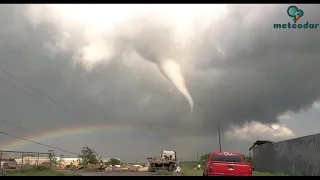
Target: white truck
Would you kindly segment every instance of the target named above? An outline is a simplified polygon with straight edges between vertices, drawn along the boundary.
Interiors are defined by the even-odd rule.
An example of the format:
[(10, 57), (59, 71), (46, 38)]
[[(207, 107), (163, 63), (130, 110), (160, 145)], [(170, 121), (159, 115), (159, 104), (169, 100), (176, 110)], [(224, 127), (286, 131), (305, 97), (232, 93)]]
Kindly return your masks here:
[(148, 158), (149, 169), (147, 169), (151, 172), (155, 172), (156, 170), (161, 169), (170, 171), (174, 171), (177, 165), (177, 159), (176, 152), (174, 151), (170, 151), (165, 150), (161, 151), (160, 157), (154, 157)]

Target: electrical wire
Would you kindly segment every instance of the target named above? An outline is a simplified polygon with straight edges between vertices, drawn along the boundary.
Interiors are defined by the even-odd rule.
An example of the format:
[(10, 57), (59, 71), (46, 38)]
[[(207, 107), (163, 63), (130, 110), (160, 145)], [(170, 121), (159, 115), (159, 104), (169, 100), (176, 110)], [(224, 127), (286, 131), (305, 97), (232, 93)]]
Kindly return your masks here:
[(40, 94), (49, 100), (63, 109), (64, 109), (70, 113), (72, 113), (72, 111), (70, 109), (59, 103), (53, 99), (47, 96), (47, 95), (33, 87), (20, 79), (16, 76), (7, 71), (1, 67), (0, 66), (0, 70), (5, 73), (9, 75), (11, 77), (15, 79), (24, 85), (36, 92)]
[(54, 149), (58, 150), (72, 154), (76, 155), (80, 155), (77, 153), (76, 153), (66, 150), (52, 146), (48, 145), (38, 142), (34, 141), (21, 137), (17, 136), (4, 132), (0, 131), (0, 134), (2, 134), (12, 137), (26, 141), (34, 143), (40, 145)]
[(29, 132), (39, 135), (43, 135), (34, 131), (23, 127), (10, 122), (5, 121), (1, 119), (0, 118), (0, 122), (2, 122), (10, 125), (16, 127), (20, 129), (22, 129)]
[[(40, 98), (23, 89), (6, 79), (1, 76), (0, 75), (0, 79), (5, 82), (11, 85), (19, 90), (23, 92), (23, 94), (29, 96), (46, 105), (58, 111), (58, 113), (70, 119), (80, 119), (67, 115), (66, 113), (59, 111), (50, 104), (47, 103)], [(72, 113), (70, 110), (63, 105), (59, 104), (58, 102), (54, 100), (35, 88), (19, 79), (19, 78), (10, 73), (1, 67), (0, 66), (0, 70), (21, 83), (39, 94), (40, 94), (52, 102), (70, 113)], [(4, 120), (0, 119), (1, 122), (9, 124), (20, 129), (27, 130), (25, 131), (31, 132), (38, 135), (42, 135), (42, 134), (15, 124)], [(81, 118), (79, 118), (83, 120), (85, 119)]]

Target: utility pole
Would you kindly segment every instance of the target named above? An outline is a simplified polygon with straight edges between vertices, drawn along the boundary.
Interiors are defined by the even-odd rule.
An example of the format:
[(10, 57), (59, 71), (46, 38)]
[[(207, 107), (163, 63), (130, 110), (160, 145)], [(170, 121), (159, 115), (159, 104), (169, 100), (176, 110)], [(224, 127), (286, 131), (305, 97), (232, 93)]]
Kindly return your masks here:
[(218, 128), (219, 142), (219, 148), (220, 152), (222, 152), (221, 143), (220, 131), (220, 127), (218, 122)]
[(198, 158), (198, 151), (197, 154), (197, 163), (199, 161)]

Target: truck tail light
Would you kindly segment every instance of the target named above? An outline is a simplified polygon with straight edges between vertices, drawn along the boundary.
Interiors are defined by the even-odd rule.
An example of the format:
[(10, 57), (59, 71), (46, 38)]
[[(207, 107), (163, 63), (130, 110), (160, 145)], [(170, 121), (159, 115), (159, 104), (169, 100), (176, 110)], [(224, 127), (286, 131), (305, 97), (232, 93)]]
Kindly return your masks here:
[(209, 170), (209, 172), (213, 172), (214, 171), (214, 167), (213, 163), (210, 163)]

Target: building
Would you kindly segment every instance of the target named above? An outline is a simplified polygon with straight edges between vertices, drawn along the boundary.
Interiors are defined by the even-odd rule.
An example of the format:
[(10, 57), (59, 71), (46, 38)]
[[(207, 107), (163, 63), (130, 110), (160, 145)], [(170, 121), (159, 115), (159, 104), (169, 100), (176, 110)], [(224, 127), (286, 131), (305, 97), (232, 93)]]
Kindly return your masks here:
[(38, 158), (38, 155), (34, 154), (23, 154), (23, 159), (21, 155), (20, 157), (15, 159), (18, 164), (26, 164), (35, 165), (39, 165), (44, 162), (48, 162), (49, 161), (47, 157), (39, 156)]
[[(49, 162), (49, 161), (48, 157), (44, 157), (40, 156), (39, 157), (35, 154), (24, 154), (23, 156), (23, 160), (21, 156), (19, 158), (15, 158), (17, 164), (26, 164), (35, 165), (39, 165), (45, 162)], [(77, 166), (79, 165), (79, 159), (77, 158), (63, 158), (63, 160), (60, 165), (62, 166), (60, 167), (64, 167), (71, 164)], [(105, 163), (109, 161), (111, 159), (109, 158), (101, 158), (101, 160)], [(59, 163), (60, 160), (60, 157), (55, 157)], [(121, 159), (117, 158), (115, 158), (119, 160)]]

